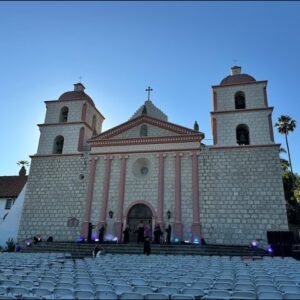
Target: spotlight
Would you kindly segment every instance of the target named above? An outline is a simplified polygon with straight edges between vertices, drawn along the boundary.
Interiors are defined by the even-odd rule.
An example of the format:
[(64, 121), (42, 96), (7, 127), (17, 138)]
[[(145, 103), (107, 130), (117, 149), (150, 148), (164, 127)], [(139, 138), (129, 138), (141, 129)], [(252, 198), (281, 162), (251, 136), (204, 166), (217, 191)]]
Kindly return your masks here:
[(96, 237), (95, 242), (99, 242), (99, 239), (97, 238)]
[(18, 252), (21, 250), (21, 247), (18, 245), (17, 244), (15, 249), (17, 253)]
[(271, 245), (268, 245), (268, 246), (267, 250), (269, 254), (272, 254), (273, 253), (273, 249), (272, 249)]
[(190, 241), (188, 240), (184, 240), (184, 244), (190, 244)]
[(27, 247), (30, 247), (31, 246), (31, 242), (29, 241), (27, 241), (26, 244)]
[(115, 236), (112, 240), (112, 241), (117, 242), (118, 242), (118, 238), (116, 237)]
[(81, 242), (85, 241), (85, 238), (83, 236), (79, 236), (77, 239), (77, 242)]
[(179, 243), (179, 238), (175, 238), (174, 241), (175, 243)]
[(257, 247), (257, 241), (255, 240), (254, 239), (251, 243), (252, 247)]
[(198, 238), (194, 238), (193, 243), (194, 244), (200, 244), (200, 242)]

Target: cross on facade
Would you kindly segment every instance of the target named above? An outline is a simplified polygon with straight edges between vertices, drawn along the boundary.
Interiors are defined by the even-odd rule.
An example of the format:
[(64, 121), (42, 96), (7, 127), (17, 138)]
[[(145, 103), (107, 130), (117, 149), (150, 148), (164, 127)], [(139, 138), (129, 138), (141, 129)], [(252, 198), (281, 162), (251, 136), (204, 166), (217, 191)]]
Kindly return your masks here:
[(149, 86), (148, 87), (145, 91), (149, 92), (148, 93), (148, 100), (150, 100), (150, 92), (154, 90)]

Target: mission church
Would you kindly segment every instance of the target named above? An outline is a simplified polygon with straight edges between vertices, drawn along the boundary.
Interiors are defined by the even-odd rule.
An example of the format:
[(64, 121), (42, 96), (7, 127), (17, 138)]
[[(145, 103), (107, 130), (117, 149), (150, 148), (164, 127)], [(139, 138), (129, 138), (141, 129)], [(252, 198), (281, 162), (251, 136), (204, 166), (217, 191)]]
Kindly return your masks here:
[(266, 243), (268, 231), (288, 230), (288, 226), (279, 157), (279, 145), (274, 142), (272, 119), (273, 107), (269, 107), (266, 90), (267, 80), (259, 81), (247, 74), (242, 74), (241, 67), (233, 66), (230, 74), (217, 85), (212, 85), (213, 106), (211, 114), (213, 145), (203, 144), (204, 135), (196, 124), (193, 129), (169, 122), (167, 115), (154, 105), (149, 97), (128, 121), (106, 131), (102, 132), (103, 115), (97, 108), (91, 97), (86, 94), (82, 83), (74, 84), (74, 90), (63, 93), (57, 100), (46, 101), (46, 114), (44, 124), (39, 124), (40, 136), (37, 152), (31, 156), (31, 164), (18, 236), (19, 241), (39, 234), (43, 237), (53, 236), (55, 240), (73, 241), (80, 236), (87, 238), (90, 222), (93, 226), (93, 234), (97, 234), (100, 227), (105, 224), (109, 238), (122, 242), (122, 232), (127, 224), (131, 227), (132, 240), (139, 220), (152, 224), (152, 229), (157, 223), (164, 229), (170, 224), (172, 228), (172, 241), (188, 240), (194, 242), (203, 238), (209, 244), (249, 244), (254, 238)]

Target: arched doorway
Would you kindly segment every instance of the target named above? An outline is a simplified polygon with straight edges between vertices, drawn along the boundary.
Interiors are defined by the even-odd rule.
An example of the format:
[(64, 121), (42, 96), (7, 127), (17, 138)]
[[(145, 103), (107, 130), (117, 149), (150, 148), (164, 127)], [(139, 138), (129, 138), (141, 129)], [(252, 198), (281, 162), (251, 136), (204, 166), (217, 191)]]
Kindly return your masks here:
[(151, 209), (146, 205), (144, 204), (135, 204), (129, 211), (127, 217), (127, 223), (129, 226), (131, 231), (130, 234), (130, 242), (136, 242), (137, 240), (137, 233), (135, 233), (138, 223), (142, 220), (144, 224), (148, 224), (152, 225), (152, 217), (153, 217)]

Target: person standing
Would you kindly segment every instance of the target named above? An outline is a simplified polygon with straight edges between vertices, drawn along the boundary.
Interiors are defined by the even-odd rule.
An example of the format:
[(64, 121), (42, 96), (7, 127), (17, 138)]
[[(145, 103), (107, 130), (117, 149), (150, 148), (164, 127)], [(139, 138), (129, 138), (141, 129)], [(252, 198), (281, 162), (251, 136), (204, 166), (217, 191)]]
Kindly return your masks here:
[(171, 240), (171, 225), (169, 224), (166, 230), (167, 235), (166, 239), (166, 243), (169, 244), (170, 244)]
[(140, 220), (140, 221), (137, 227), (137, 242), (140, 243), (144, 242), (144, 227), (143, 220)]
[(156, 244), (160, 244), (160, 240), (162, 233), (161, 229), (159, 224), (158, 223), (155, 227), (154, 234), (154, 241)]
[(104, 239), (105, 227), (103, 224), (99, 230), (99, 235), (98, 239), (99, 237), (99, 242), (100, 244), (104, 242)]
[(123, 232), (123, 242), (126, 243), (124, 244), (129, 243), (129, 234), (131, 230), (130, 229), (129, 225), (127, 224)]
[(149, 237), (145, 237), (144, 244), (144, 255), (145, 253), (148, 257), (150, 255), (151, 251), (151, 242)]

